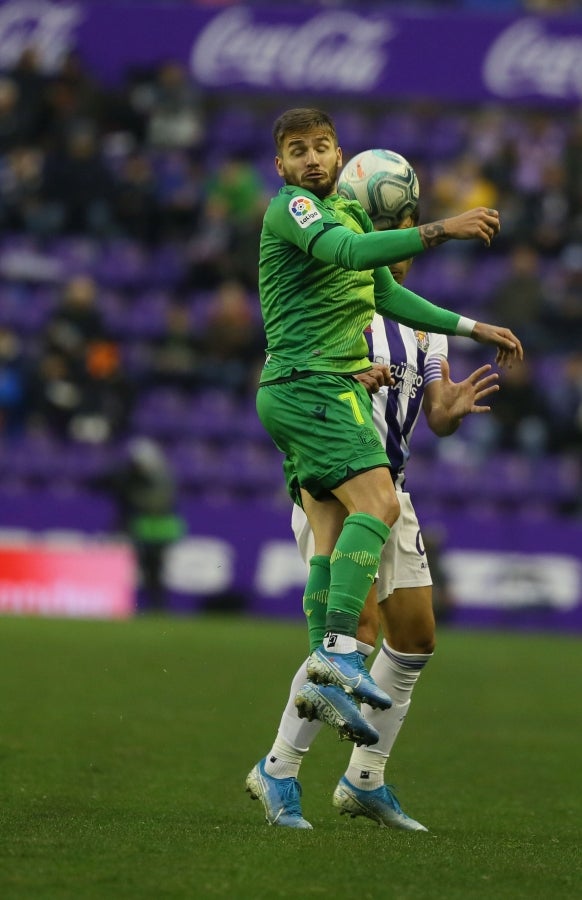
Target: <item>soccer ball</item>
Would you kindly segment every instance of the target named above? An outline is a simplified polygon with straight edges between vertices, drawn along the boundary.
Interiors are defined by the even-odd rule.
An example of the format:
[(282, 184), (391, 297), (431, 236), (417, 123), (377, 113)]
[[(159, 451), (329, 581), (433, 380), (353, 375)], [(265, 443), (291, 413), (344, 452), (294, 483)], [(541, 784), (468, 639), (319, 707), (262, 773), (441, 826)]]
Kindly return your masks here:
[(415, 171), (405, 158), (396, 152), (382, 149), (371, 149), (354, 156), (344, 167), (339, 178), (338, 189), (339, 195), (347, 199), (359, 201), (377, 227), (392, 228), (398, 225), (404, 217), (412, 213), (417, 206), (419, 198), (419, 186)]

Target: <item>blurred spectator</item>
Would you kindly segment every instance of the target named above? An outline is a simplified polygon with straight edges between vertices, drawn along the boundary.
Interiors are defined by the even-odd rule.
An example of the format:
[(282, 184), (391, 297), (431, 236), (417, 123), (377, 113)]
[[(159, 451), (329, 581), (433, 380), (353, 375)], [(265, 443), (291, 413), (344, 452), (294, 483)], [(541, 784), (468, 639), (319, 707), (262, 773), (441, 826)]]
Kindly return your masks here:
[(110, 339), (94, 340), (88, 345), (84, 368), (81, 381), (82, 399), (81, 407), (70, 423), (70, 436), (76, 440), (91, 443), (104, 443), (117, 440), (126, 434), (134, 401), (134, 388), (130, 379), (126, 376), (119, 347)]
[(560, 264), (551, 283), (550, 302), (546, 318), (546, 325), (552, 345), (552, 351), (573, 352), (579, 348), (582, 329), (582, 240), (578, 242), (573, 242), (565, 247), (559, 258)]
[(47, 322), (45, 337), (45, 355), (40, 366), (38, 392), (42, 400), (43, 413), (49, 425), (63, 435), (82, 441), (101, 443), (119, 437), (126, 429), (133, 402), (133, 386), (124, 373), (119, 346), (107, 332), (102, 314), (97, 305), (97, 285), (89, 276), (76, 276), (66, 284), (61, 302)]
[(241, 282), (230, 280), (222, 283), (214, 293), (206, 321), (206, 326), (200, 336), (201, 362), (201, 383), (214, 388), (218, 383), (225, 389), (240, 395), (247, 394), (256, 387), (259, 370), (264, 361), (265, 342), (263, 329), (258, 323), (251, 295)]
[(0, 158), (0, 223), (6, 229), (12, 231), (26, 231), (41, 236), (54, 230), (50, 213), (42, 198), (43, 170), (44, 159), (40, 150), (32, 147), (19, 146)]
[(155, 156), (155, 172), (157, 201), (160, 211), (160, 228), (166, 239), (189, 237), (196, 225), (202, 202), (202, 190), (203, 178), (198, 171), (196, 165), (185, 151), (173, 150)]
[(263, 216), (268, 202), (268, 198), (265, 185), (257, 169), (243, 153), (231, 156), (217, 168), (209, 180), (207, 187), (207, 208), (215, 212), (220, 209), (230, 227), (230, 238), (228, 248), (229, 269), (222, 274), (241, 280), (250, 290), (257, 287), (258, 249)]
[(575, 453), (580, 454), (582, 450), (582, 351), (578, 350), (556, 363), (555, 370), (555, 377), (549, 387), (549, 394), (551, 401), (551, 413), (553, 433), (553, 449), (558, 452)]
[(17, 86), (19, 93), (19, 104), (26, 114), (29, 130), (29, 140), (35, 144), (43, 143), (46, 137), (50, 120), (47, 99), (47, 80), (40, 67), (38, 51), (31, 45), (25, 49), (14, 67), (8, 74)]
[(432, 193), (437, 217), (442, 218), (479, 206), (497, 208), (498, 200), (498, 192), (495, 184), (486, 177), (478, 160), (473, 155), (465, 154), (449, 163), (435, 178)]
[(30, 120), (26, 109), (21, 100), (19, 87), (12, 78), (0, 77), (0, 153), (5, 153), (28, 142), (31, 138), (32, 130)]
[(478, 416), (473, 424), (473, 433), (480, 448), (483, 459), (498, 451), (519, 453), (533, 460), (540, 459), (549, 448), (550, 434), (550, 408), (544, 391), (537, 379), (535, 364), (527, 359), (522, 362), (504, 370), (500, 382), (500, 389), (491, 405), (491, 413), (486, 416)]
[(45, 342), (47, 349), (57, 353), (74, 364), (84, 363), (90, 342), (103, 339), (106, 332), (104, 318), (97, 304), (98, 297), (97, 286), (93, 278), (83, 275), (78, 275), (73, 277), (65, 284), (60, 301), (47, 322), (45, 333)]
[(56, 230), (68, 233), (84, 233), (102, 237), (111, 236), (115, 231), (113, 214), (114, 192), (114, 178), (103, 158), (94, 124), (88, 121), (76, 123), (67, 135), (64, 150), (56, 147), (48, 154), (43, 175), (43, 194), (53, 212)]
[(16, 334), (8, 328), (0, 327), (0, 436), (5, 437), (12, 437), (23, 432), (29, 408), (29, 390), (27, 368), (23, 358), (21, 342)]
[(35, 428), (47, 431), (60, 439), (99, 444), (115, 440), (123, 436), (131, 413), (133, 397), (132, 385), (123, 372), (118, 348), (110, 342), (96, 342), (91, 345), (84, 367), (53, 350), (48, 350), (43, 354), (37, 367), (31, 390), (32, 423)]
[(509, 255), (509, 270), (492, 292), (489, 303), (489, 313), (494, 321), (499, 321), (519, 335), (528, 353), (542, 350), (547, 348), (548, 339), (543, 324), (543, 318), (547, 302), (541, 275), (541, 263), (539, 253), (531, 245), (520, 243), (514, 246)]
[(157, 184), (151, 160), (143, 151), (137, 151), (129, 154), (122, 163), (116, 186), (114, 207), (116, 220), (124, 234), (130, 238), (150, 244), (154, 243), (160, 234), (160, 213), (157, 195)]
[(70, 52), (64, 58), (58, 72), (48, 81), (46, 91), (46, 101), (48, 110), (47, 144), (54, 152), (63, 152), (73, 132), (87, 127), (90, 123), (96, 134), (102, 131), (106, 93), (93, 81), (76, 53)]
[(148, 115), (147, 140), (152, 148), (197, 150), (202, 146), (205, 136), (205, 117), (202, 100), (202, 94), (189, 77), (184, 67), (177, 62), (168, 61), (159, 68), (148, 99), (144, 100)]
[(532, 232), (536, 245), (545, 256), (561, 251), (568, 238), (570, 200), (568, 196), (566, 173), (561, 159), (549, 162), (542, 171), (541, 187), (539, 195), (539, 202), (532, 212)]
[(232, 273), (233, 261), (231, 251), (233, 240), (233, 226), (229, 216), (226, 203), (218, 198), (209, 198), (204, 205), (194, 234), (188, 242), (186, 253), (186, 264), (187, 272), (182, 282), (181, 289), (184, 294), (192, 290), (204, 291), (215, 288), (223, 278)]
[(81, 410), (83, 400), (80, 370), (64, 356), (48, 349), (40, 358), (31, 381), (31, 414), (30, 419), (33, 429), (48, 433), (59, 439), (64, 440), (70, 437), (70, 426), (74, 416)]
[(167, 309), (165, 330), (162, 336), (153, 342), (150, 357), (149, 376), (155, 383), (187, 389), (199, 386), (200, 351), (199, 342), (195, 336), (189, 307), (185, 303), (172, 302)]
[(185, 523), (176, 510), (176, 487), (173, 475), (162, 449), (155, 442), (143, 437), (136, 437), (129, 445), (126, 459), (111, 471), (93, 481), (93, 487), (106, 491), (115, 501), (118, 513), (118, 528), (127, 535), (134, 547), (141, 577), (141, 585), (146, 609), (150, 611), (162, 611), (167, 605), (167, 594), (164, 582), (164, 564), (168, 548), (185, 533)]
[(571, 205), (570, 209), (571, 213), (578, 213), (582, 223), (582, 107), (572, 119), (572, 124), (566, 140), (564, 151), (564, 169), (566, 178), (567, 190)]

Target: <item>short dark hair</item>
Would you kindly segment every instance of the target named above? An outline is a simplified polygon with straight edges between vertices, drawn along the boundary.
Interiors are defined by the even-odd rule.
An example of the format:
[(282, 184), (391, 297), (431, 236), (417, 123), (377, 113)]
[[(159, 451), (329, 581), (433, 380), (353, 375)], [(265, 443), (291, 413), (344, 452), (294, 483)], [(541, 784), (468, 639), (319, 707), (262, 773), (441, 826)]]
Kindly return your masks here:
[(286, 111), (278, 117), (273, 126), (273, 136), (278, 152), (281, 151), (285, 137), (289, 134), (312, 131), (317, 128), (321, 128), (328, 132), (337, 147), (338, 141), (335, 125), (330, 115), (318, 108), (294, 108)]

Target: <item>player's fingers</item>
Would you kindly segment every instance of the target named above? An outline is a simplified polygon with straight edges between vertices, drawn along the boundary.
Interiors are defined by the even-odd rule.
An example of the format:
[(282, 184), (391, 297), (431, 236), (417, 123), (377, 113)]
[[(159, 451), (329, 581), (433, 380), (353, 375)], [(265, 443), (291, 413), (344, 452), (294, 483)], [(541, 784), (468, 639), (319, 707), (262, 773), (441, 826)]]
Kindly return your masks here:
[[(474, 371), (468, 376), (468, 380), (473, 384), (476, 384), (485, 374), (491, 370), (491, 364), (487, 364)], [(495, 374), (488, 377), (497, 377), (497, 375)]]
[(499, 391), (500, 387), (498, 384), (495, 384), (475, 392), (475, 400), (478, 400), (482, 398), (490, 395), (495, 392)]
[(482, 379), (475, 383), (474, 388), (478, 390), (488, 389), (490, 386), (494, 386), (498, 387), (497, 383), (499, 378), (498, 373), (494, 373)]

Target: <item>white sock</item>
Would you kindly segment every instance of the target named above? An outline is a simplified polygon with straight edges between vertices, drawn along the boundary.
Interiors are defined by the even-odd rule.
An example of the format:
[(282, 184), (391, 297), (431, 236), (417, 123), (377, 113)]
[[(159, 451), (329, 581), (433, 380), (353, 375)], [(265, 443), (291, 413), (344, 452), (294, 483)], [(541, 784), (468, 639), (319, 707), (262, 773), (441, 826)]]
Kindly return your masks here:
[(308, 680), (305, 660), (296, 673), (292, 681), (288, 700), (281, 719), (276, 740), (271, 750), (266, 756), (265, 771), (274, 777), (282, 778), (287, 777), (297, 777), (302, 760), (324, 724), (317, 720), (309, 721), (299, 717), (294, 702), (296, 694)]
[(346, 774), (347, 779), (355, 786), (365, 790), (372, 790), (381, 786), (384, 782), (384, 772), (387, 760), (398, 735), (410, 706), (412, 692), (423, 668), (433, 654), (408, 654), (395, 651), (384, 641), (371, 669), (371, 674), (377, 685), (391, 696), (394, 705), (388, 710), (374, 710), (366, 704), (362, 704), (362, 712), (367, 722), (377, 729), (380, 735), (378, 743), (369, 748), (354, 748)]
[(302, 760), (306, 751), (299, 750), (293, 747), (283, 738), (278, 734), (273, 746), (267, 756), (265, 762), (265, 771), (275, 778), (280, 778), (297, 777)]
[(348, 654), (357, 650), (357, 643), (356, 638), (346, 635), (329, 632), (325, 634), (323, 645), (326, 650), (339, 654)]

